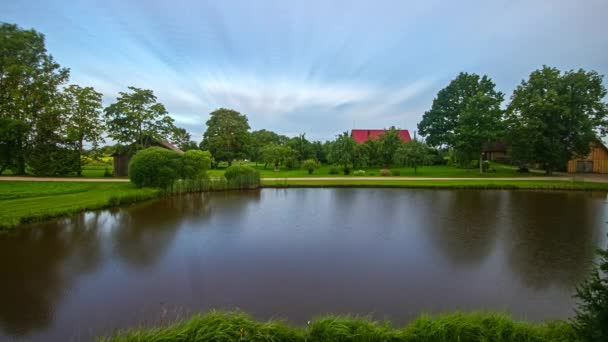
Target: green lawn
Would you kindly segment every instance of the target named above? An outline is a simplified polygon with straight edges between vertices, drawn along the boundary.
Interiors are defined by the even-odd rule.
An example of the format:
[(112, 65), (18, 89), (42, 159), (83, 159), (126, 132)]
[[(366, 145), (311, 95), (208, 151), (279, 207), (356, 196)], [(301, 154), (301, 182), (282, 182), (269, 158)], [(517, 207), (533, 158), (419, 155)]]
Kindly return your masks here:
[(23, 223), (76, 213), (87, 210), (91, 210), (153, 198), (159, 196), (159, 190), (146, 188), (137, 190), (131, 183), (84, 183), (62, 182), (35, 182), (13, 181), (0, 181), (0, 228), (11, 228)]
[[(501, 177), (518, 177), (543, 176), (544, 172), (538, 171), (532, 172), (528, 174), (517, 172), (515, 167), (496, 163), (491, 163), (492, 172), (480, 174), (477, 169), (465, 169), (442, 165), (418, 167), (417, 173), (414, 173), (414, 169), (402, 167), (396, 168), (388, 168), (391, 170), (399, 170), (401, 177), (466, 177), (471, 178), (482, 177), (486, 178)], [(262, 164), (248, 163), (246, 165), (257, 168), (260, 172), (262, 178), (277, 178), (300, 177), (345, 177), (341, 172), (338, 174), (330, 174), (331, 165), (324, 165), (320, 168), (314, 171), (312, 175), (308, 174), (307, 170), (301, 169), (294, 169), (290, 170), (282, 168), (278, 172), (273, 170), (271, 165), (266, 170)], [(363, 168), (366, 172), (364, 177), (382, 177), (379, 173), (380, 167), (374, 167), (372, 168)], [(216, 169), (208, 172), (213, 176), (221, 176), (225, 169)], [(356, 178), (352, 174), (345, 176)]]

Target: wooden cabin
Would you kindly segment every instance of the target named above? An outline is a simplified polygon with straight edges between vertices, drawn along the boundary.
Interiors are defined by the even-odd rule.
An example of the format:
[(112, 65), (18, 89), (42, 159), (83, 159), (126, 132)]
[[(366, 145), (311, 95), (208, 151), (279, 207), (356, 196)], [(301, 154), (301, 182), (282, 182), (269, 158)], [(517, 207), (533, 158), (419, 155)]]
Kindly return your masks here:
[(591, 173), (608, 174), (608, 148), (599, 140), (591, 144), (591, 150), (588, 156), (584, 158), (576, 158), (568, 161), (567, 168), (568, 173)]
[[(113, 153), (113, 164), (114, 176), (119, 177), (124, 177), (128, 176), (128, 167), (130, 160), (134, 153), (130, 151), (125, 151), (121, 152)], [(180, 154), (185, 153), (177, 147), (166, 141), (152, 141), (145, 145), (148, 147), (156, 146), (168, 149)]]

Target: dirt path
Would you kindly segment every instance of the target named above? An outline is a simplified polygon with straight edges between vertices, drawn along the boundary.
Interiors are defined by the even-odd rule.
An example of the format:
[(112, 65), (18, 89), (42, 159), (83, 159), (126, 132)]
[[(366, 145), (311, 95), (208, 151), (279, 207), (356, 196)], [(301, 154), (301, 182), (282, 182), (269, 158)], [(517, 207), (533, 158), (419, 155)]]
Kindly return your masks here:
[[(277, 177), (269, 178), (262, 178), (262, 181), (310, 181), (321, 180), (325, 181), (332, 180), (338, 180), (343, 181), (354, 180), (394, 181), (394, 180), (415, 181), (439, 181), (443, 180), (460, 181), (464, 181), (468, 180), (475, 181), (483, 180), (490, 181), (494, 180), (497, 181), (572, 181), (573, 177), (557, 176), (551, 177), (498, 177), (494, 178), (490, 177), (476, 177), (472, 178), (466, 177), (293, 177), (281, 178)], [(129, 182), (129, 179), (123, 178), (84, 178), (38, 177), (29, 177), (6, 176), (0, 177), (0, 181), (29, 181), (74, 182)], [(604, 183), (608, 182), (608, 177), (590, 176), (578, 176), (574, 178), (577, 181), (595, 182)]]

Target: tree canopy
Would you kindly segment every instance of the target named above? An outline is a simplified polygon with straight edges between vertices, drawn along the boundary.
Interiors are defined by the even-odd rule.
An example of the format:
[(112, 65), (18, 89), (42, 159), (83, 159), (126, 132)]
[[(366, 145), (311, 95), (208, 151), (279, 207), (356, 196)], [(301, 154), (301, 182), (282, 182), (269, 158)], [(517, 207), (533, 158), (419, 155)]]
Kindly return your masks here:
[(206, 122), (207, 128), (203, 135), (203, 139), (201, 143), (201, 149), (210, 151), (217, 161), (225, 161), (231, 164), (234, 159), (245, 156), (249, 139), (248, 131), (250, 127), (246, 116), (236, 111), (229, 109), (221, 108), (211, 113), (208, 121)]
[(532, 72), (528, 80), (523, 81), (514, 91), (508, 110), (509, 129), (512, 142), (512, 154), (514, 159), (522, 164), (539, 163), (548, 172), (561, 168), (574, 156), (583, 156), (589, 153), (590, 143), (605, 131), (608, 109), (603, 100), (607, 93), (602, 81), (602, 76), (594, 71), (573, 70), (562, 73), (557, 69), (545, 66), (541, 69)]

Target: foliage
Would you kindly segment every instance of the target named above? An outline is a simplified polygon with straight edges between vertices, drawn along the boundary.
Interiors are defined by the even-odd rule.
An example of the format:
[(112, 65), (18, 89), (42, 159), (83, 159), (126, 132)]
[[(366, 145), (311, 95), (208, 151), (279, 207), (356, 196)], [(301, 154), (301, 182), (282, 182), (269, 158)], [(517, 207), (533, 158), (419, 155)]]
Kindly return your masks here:
[(112, 170), (111, 171), (109, 167), (105, 167), (104, 169), (104, 173), (103, 176), (106, 177), (113, 177), (114, 175), (113, 171)]
[(294, 152), (294, 156), (296, 160), (300, 162), (306, 159), (313, 157), (313, 149), (311, 143), (305, 138), (305, 134), (303, 133), (296, 137), (292, 138), (287, 142), (287, 146), (289, 146)]
[(211, 166), (213, 159), (210, 152), (206, 151), (194, 150), (189, 150), (184, 153), (181, 157), (180, 162), (180, 175), (182, 179), (191, 179), (206, 178), (207, 176), (206, 172)]
[(265, 146), (261, 150), (261, 157), (263, 161), (267, 164), (273, 164), (275, 170), (278, 170), (280, 165), (293, 155), (293, 151), (289, 146), (279, 145), (272, 143)]
[(529, 341), (542, 342), (546, 341), (561, 342), (572, 341), (576, 339), (572, 329), (568, 324), (558, 321), (546, 324), (537, 324), (515, 321), (508, 316), (499, 314), (466, 314), (458, 313), (442, 315), (434, 317), (424, 316), (418, 318), (403, 328), (395, 328), (388, 322), (380, 322), (369, 319), (349, 316), (323, 316), (311, 320), (305, 328), (297, 328), (280, 321), (256, 322), (244, 313), (237, 312), (227, 313), (212, 311), (204, 315), (196, 315), (185, 321), (180, 321), (162, 329), (137, 330), (125, 331), (101, 340), (106, 342), (151, 341), (311, 341), (394, 341), (415, 342), (419, 341), (448, 342), (456, 341), (479, 342), (492, 341), (496, 342)]
[(379, 172), (380, 175), (383, 176), (389, 176), (391, 175), (391, 171), (388, 169), (380, 169)]
[(353, 175), (356, 176), (365, 176), (366, 173), (365, 170), (357, 170), (353, 172)]
[(171, 130), (170, 142), (174, 145), (183, 151), (185, 151), (193, 149), (197, 149), (198, 147), (195, 142), (191, 141), (191, 136), (186, 129), (177, 127), (173, 127)]
[(574, 328), (583, 341), (595, 342), (604, 341), (608, 341), (608, 248), (603, 250), (598, 250), (599, 260), (589, 278), (577, 288), (575, 297), (579, 300), (579, 303), (573, 323)]
[(101, 117), (102, 109), (102, 94), (96, 91), (91, 87), (81, 87), (77, 85), (71, 85), (63, 89), (61, 100), (61, 114), (63, 118), (66, 140), (74, 143), (79, 159), (77, 172), (79, 176), (82, 171), (82, 161), (84, 150), (84, 142), (90, 142), (95, 149), (100, 142), (104, 141), (102, 136), (104, 128)]
[(440, 91), (434, 100), (431, 109), (424, 113), (422, 121), (418, 125), (419, 132), (426, 138), (426, 142), (432, 146), (439, 147), (449, 147), (455, 149), (460, 157), (460, 161), (469, 161), (477, 157), (481, 158), (484, 144), (491, 142), (499, 137), (502, 132), (503, 112), (500, 107), (504, 97), (502, 93), (495, 90), (495, 85), (491, 79), (485, 75), (481, 77), (475, 74), (460, 73), (456, 79), (452, 80), (448, 86)]
[(152, 90), (142, 89), (134, 87), (128, 87), (130, 92), (120, 92), (116, 102), (108, 106), (105, 110), (105, 116), (108, 132), (108, 136), (119, 143), (128, 145), (135, 144), (137, 149), (149, 147), (153, 140), (168, 140), (174, 130), (173, 120), (169, 115), (163, 104), (158, 102)]
[(349, 172), (349, 165), (353, 163), (353, 160), (355, 156), (356, 143), (354, 139), (350, 136), (348, 132), (344, 132), (344, 133), (337, 136), (336, 140), (332, 144), (330, 153), (329, 158), (332, 163), (339, 164), (343, 166), (344, 175)]
[(206, 123), (207, 127), (200, 146), (202, 150), (209, 150), (217, 161), (226, 161), (230, 166), (234, 159), (244, 157), (247, 151), (247, 146), (249, 139), (249, 135), (248, 131), (250, 127), (246, 116), (236, 111), (229, 109), (221, 108), (211, 113), (209, 119)]
[(424, 143), (415, 139), (407, 143), (401, 145), (396, 151), (394, 155), (394, 159), (397, 164), (406, 166), (414, 168), (414, 173), (416, 174), (419, 167), (423, 165), (427, 165), (431, 163), (433, 156), (429, 147)]
[(512, 138), (512, 158), (521, 164), (540, 163), (548, 173), (565, 167), (567, 161), (575, 155), (582, 156), (588, 154), (590, 144), (597, 136), (598, 132), (605, 130), (608, 108), (602, 99), (608, 94), (602, 82), (603, 77), (594, 71), (588, 72), (581, 70), (562, 73), (557, 69), (545, 66), (540, 70), (533, 71), (528, 80), (521, 83), (514, 92), (508, 110), (509, 131)]
[(391, 175), (394, 176), (399, 176), (401, 175), (401, 171), (398, 169), (391, 169), (390, 172)]
[(309, 160), (305, 160), (302, 164), (302, 167), (308, 171), (308, 174), (312, 174), (314, 171), (320, 167), (320, 163), (316, 160), (312, 159), (307, 159)]
[(34, 141), (34, 147), (28, 157), (29, 172), (36, 176), (56, 176), (75, 175), (80, 169), (80, 157), (77, 151), (72, 148), (70, 148), (53, 143), (45, 143), (38, 139)]
[(129, 166), (129, 178), (138, 188), (147, 187), (155, 187), (163, 189), (170, 187), (180, 176), (179, 171), (180, 155), (172, 151), (158, 147), (151, 147), (146, 149), (138, 151), (131, 159)]
[(224, 176), (228, 183), (231, 188), (243, 189), (247, 189), (258, 188), (260, 185), (260, 176), (259, 171), (251, 167), (247, 166), (236, 165), (232, 165), (226, 169)]
[(340, 173), (340, 169), (338, 167), (334, 166), (330, 167), (330, 168), (328, 173), (333, 175), (338, 174)]
[(263, 129), (261, 130), (253, 131), (249, 134), (247, 154), (251, 161), (258, 162), (263, 160), (262, 149), (266, 146), (270, 144), (283, 145), (289, 140), (286, 136), (282, 136), (272, 131)]
[(395, 127), (390, 127), (384, 134), (379, 137), (378, 142), (378, 147), (377, 149), (381, 163), (385, 166), (389, 166), (392, 165), (395, 153), (399, 147), (403, 145), (403, 142), (400, 137), (399, 132)]
[[(46, 50), (44, 35), (34, 30), (25, 30), (13, 24), (0, 23), (0, 81), (0, 119), (7, 119), (19, 121), (19, 130), (14, 132), (19, 137), (12, 137), (11, 160), (12, 167), (15, 174), (25, 174), (27, 157), (32, 150), (42, 146), (45, 140), (48, 144), (55, 144), (54, 140), (48, 139), (60, 126), (56, 117), (58, 113), (54, 109), (59, 92), (59, 87), (67, 81), (69, 76), (69, 70), (60, 67)], [(36, 137), (37, 143), (33, 147), (33, 141)], [(63, 157), (57, 153), (54, 157)], [(40, 156), (42, 151), (35, 152)]]
[(17, 173), (18, 158), (23, 156), (21, 149), (23, 146), (21, 139), (23, 139), (27, 136), (28, 126), (24, 121), (5, 118), (0, 118), (0, 175), (7, 169), (13, 170), (13, 173)]

